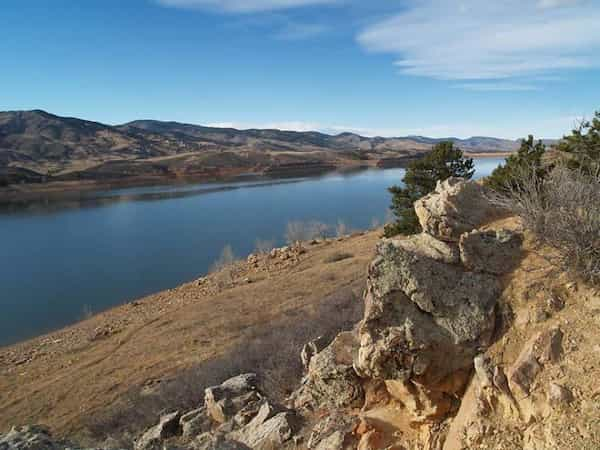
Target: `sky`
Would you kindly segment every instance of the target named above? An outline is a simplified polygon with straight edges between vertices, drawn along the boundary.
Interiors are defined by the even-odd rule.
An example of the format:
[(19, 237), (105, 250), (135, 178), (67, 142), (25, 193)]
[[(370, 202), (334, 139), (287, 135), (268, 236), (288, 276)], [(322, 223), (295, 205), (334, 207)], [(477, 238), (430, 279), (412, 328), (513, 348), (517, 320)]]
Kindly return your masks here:
[(0, 110), (43, 109), (51, 113), (116, 124), (138, 119), (152, 119), (241, 128), (273, 128), (334, 133), (349, 131), (371, 136), (424, 135), (434, 137), (494, 136), (515, 139), (529, 134), (552, 139), (567, 133), (581, 118), (589, 118), (600, 106), (600, 0), (217, 0), (0, 0)]

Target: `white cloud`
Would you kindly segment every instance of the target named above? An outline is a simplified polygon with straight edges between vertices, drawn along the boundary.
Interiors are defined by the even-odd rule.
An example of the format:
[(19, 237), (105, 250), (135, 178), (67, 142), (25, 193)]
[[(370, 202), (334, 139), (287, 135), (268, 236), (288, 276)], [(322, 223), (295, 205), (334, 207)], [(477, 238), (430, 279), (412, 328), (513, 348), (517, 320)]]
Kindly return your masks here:
[(600, 46), (600, 8), (597, 2), (581, 2), (565, 0), (507, 0), (492, 2), (477, 0), (464, 0), (459, 3), (451, 0), (421, 0), (413, 2), (413, 7), (402, 13), (367, 27), (358, 37), (358, 42), (370, 51), (393, 53), (399, 57), (395, 64), (405, 74), (444, 79), (469, 80), (520, 77), (551, 73), (562, 70), (592, 67), (599, 64)]
[(275, 36), (276, 38), (284, 40), (301, 40), (313, 38), (321, 35), (325, 33), (330, 29), (327, 26), (319, 24), (292, 23), (290, 22), (280, 31)]
[(159, 3), (168, 6), (187, 8), (208, 8), (228, 12), (247, 13), (278, 10), (321, 4), (328, 4), (335, 3), (339, 0), (158, 0)]
[(473, 136), (486, 136), (513, 139), (520, 139), (532, 133), (537, 137), (550, 138), (558, 138), (567, 133), (577, 124), (578, 115), (566, 115), (552, 118), (540, 118), (536, 120), (524, 123), (520, 128), (509, 125), (492, 122), (488, 125), (480, 125), (473, 123), (462, 122), (448, 123), (433, 123), (425, 126), (389, 127), (369, 127), (338, 124), (331, 125), (314, 122), (291, 121), (256, 123), (240, 122), (223, 122), (207, 123), (206, 126), (221, 128), (234, 128), (242, 130), (251, 129), (273, 129), (304, 132), (309, 131), (316, 131), (333, 135), (348, 132), (367, 137), (388, 137), (425, 136), (435, 138), (455, 137), (466, 138)]
[(533, 91), (541, 89), (536, 86), (531, 84), (527, 84), (504, 82), (484, 82), (482, 83), (469, 83), (459, 84), (454, 87), (462, 88), (462, 89), (479, 92), (499, 92), (522, 91)]

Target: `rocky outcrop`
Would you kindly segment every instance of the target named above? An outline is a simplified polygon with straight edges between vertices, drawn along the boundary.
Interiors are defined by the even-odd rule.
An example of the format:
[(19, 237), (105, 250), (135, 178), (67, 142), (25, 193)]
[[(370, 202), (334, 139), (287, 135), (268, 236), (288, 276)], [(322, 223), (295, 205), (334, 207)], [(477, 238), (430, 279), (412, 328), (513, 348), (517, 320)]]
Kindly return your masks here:
[(488, 201), (484, 186), (474, 182), (466, 182), (459, 178), (450, 178), (437, 184), (435, 191), (419, 200), (415, 204), (415, 211), (424, 232), (443, 241), (457, 242), (462, 234), (469, 232), (481, 226), (485, 221), (489, 221), (499, 211)]

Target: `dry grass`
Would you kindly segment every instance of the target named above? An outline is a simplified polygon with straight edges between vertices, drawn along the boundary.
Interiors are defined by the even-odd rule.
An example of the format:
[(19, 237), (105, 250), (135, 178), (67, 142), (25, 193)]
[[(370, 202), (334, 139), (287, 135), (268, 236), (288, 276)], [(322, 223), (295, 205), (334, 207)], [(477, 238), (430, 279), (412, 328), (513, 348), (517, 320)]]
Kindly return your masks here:
[[(363, 303), (351, 294), (359, 295), (365, 284), (365, 268), (372, 257), (378, 234), (374, 232), (361, 236), (309, 246), (298, 263), (268, 273), (249, 284), (236, 283), (213, 295), (207, 294), (195, 283), (190, 283), (99, 314), (77, 325), (28, 342), (0, 350), (0, 432), (24, 423), (46, 424), (57, 436), (71, 436), (76, 439), (88, 435), (101, 436), (106, 434), (106, 427), (124, 432), (155, 421), (157, 410), (200, 400), (203, 388), (244, 370), (258, 370), (269, 387), (282, 386), (277, 395), (284, 396), (297, 380), (299, 367), (298, 352), (301, 344), (314, 337), (345, 327), (346, 323), (355, 322)], [(355, 257), (339, 264), (325, 264), (324, 259), (337, 252), (352, 253)]]

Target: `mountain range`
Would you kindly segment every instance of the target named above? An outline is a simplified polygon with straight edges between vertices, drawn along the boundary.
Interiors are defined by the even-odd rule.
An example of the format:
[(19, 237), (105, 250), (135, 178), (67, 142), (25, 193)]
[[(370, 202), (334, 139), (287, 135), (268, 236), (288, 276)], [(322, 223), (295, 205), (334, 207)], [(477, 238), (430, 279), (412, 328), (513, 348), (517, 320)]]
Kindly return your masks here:
[(38, 177), (51, 178), (62, 181), (87, 179), (91, 180), (145, 176), (207, 176), (234, 175), (242, 173), (258, 173), (285, 168), (311, 168), (321, 169), (354, 165), (369, 165), (390, 166), (415, 157), (431, 149), (432, 145), (443, 140), (451, 140), (466, 152), (479, 153), (512, 152), (518, 148), (518, 141), (488, 137), (455, 138), (439, 139), (417, 136), (391, 138), (377, 137), (366, 137), (351, 133), (333, 135), (317, 132), (301, 132), (270, 129), (248, 129), (218, 128), (174, 122), (139, 120), (120, 125), (111, 125), (75, 118), (57, 116), (41, 110), (0, 112), (0, 174), (9, 174), (8, 182), (36, 181)]

